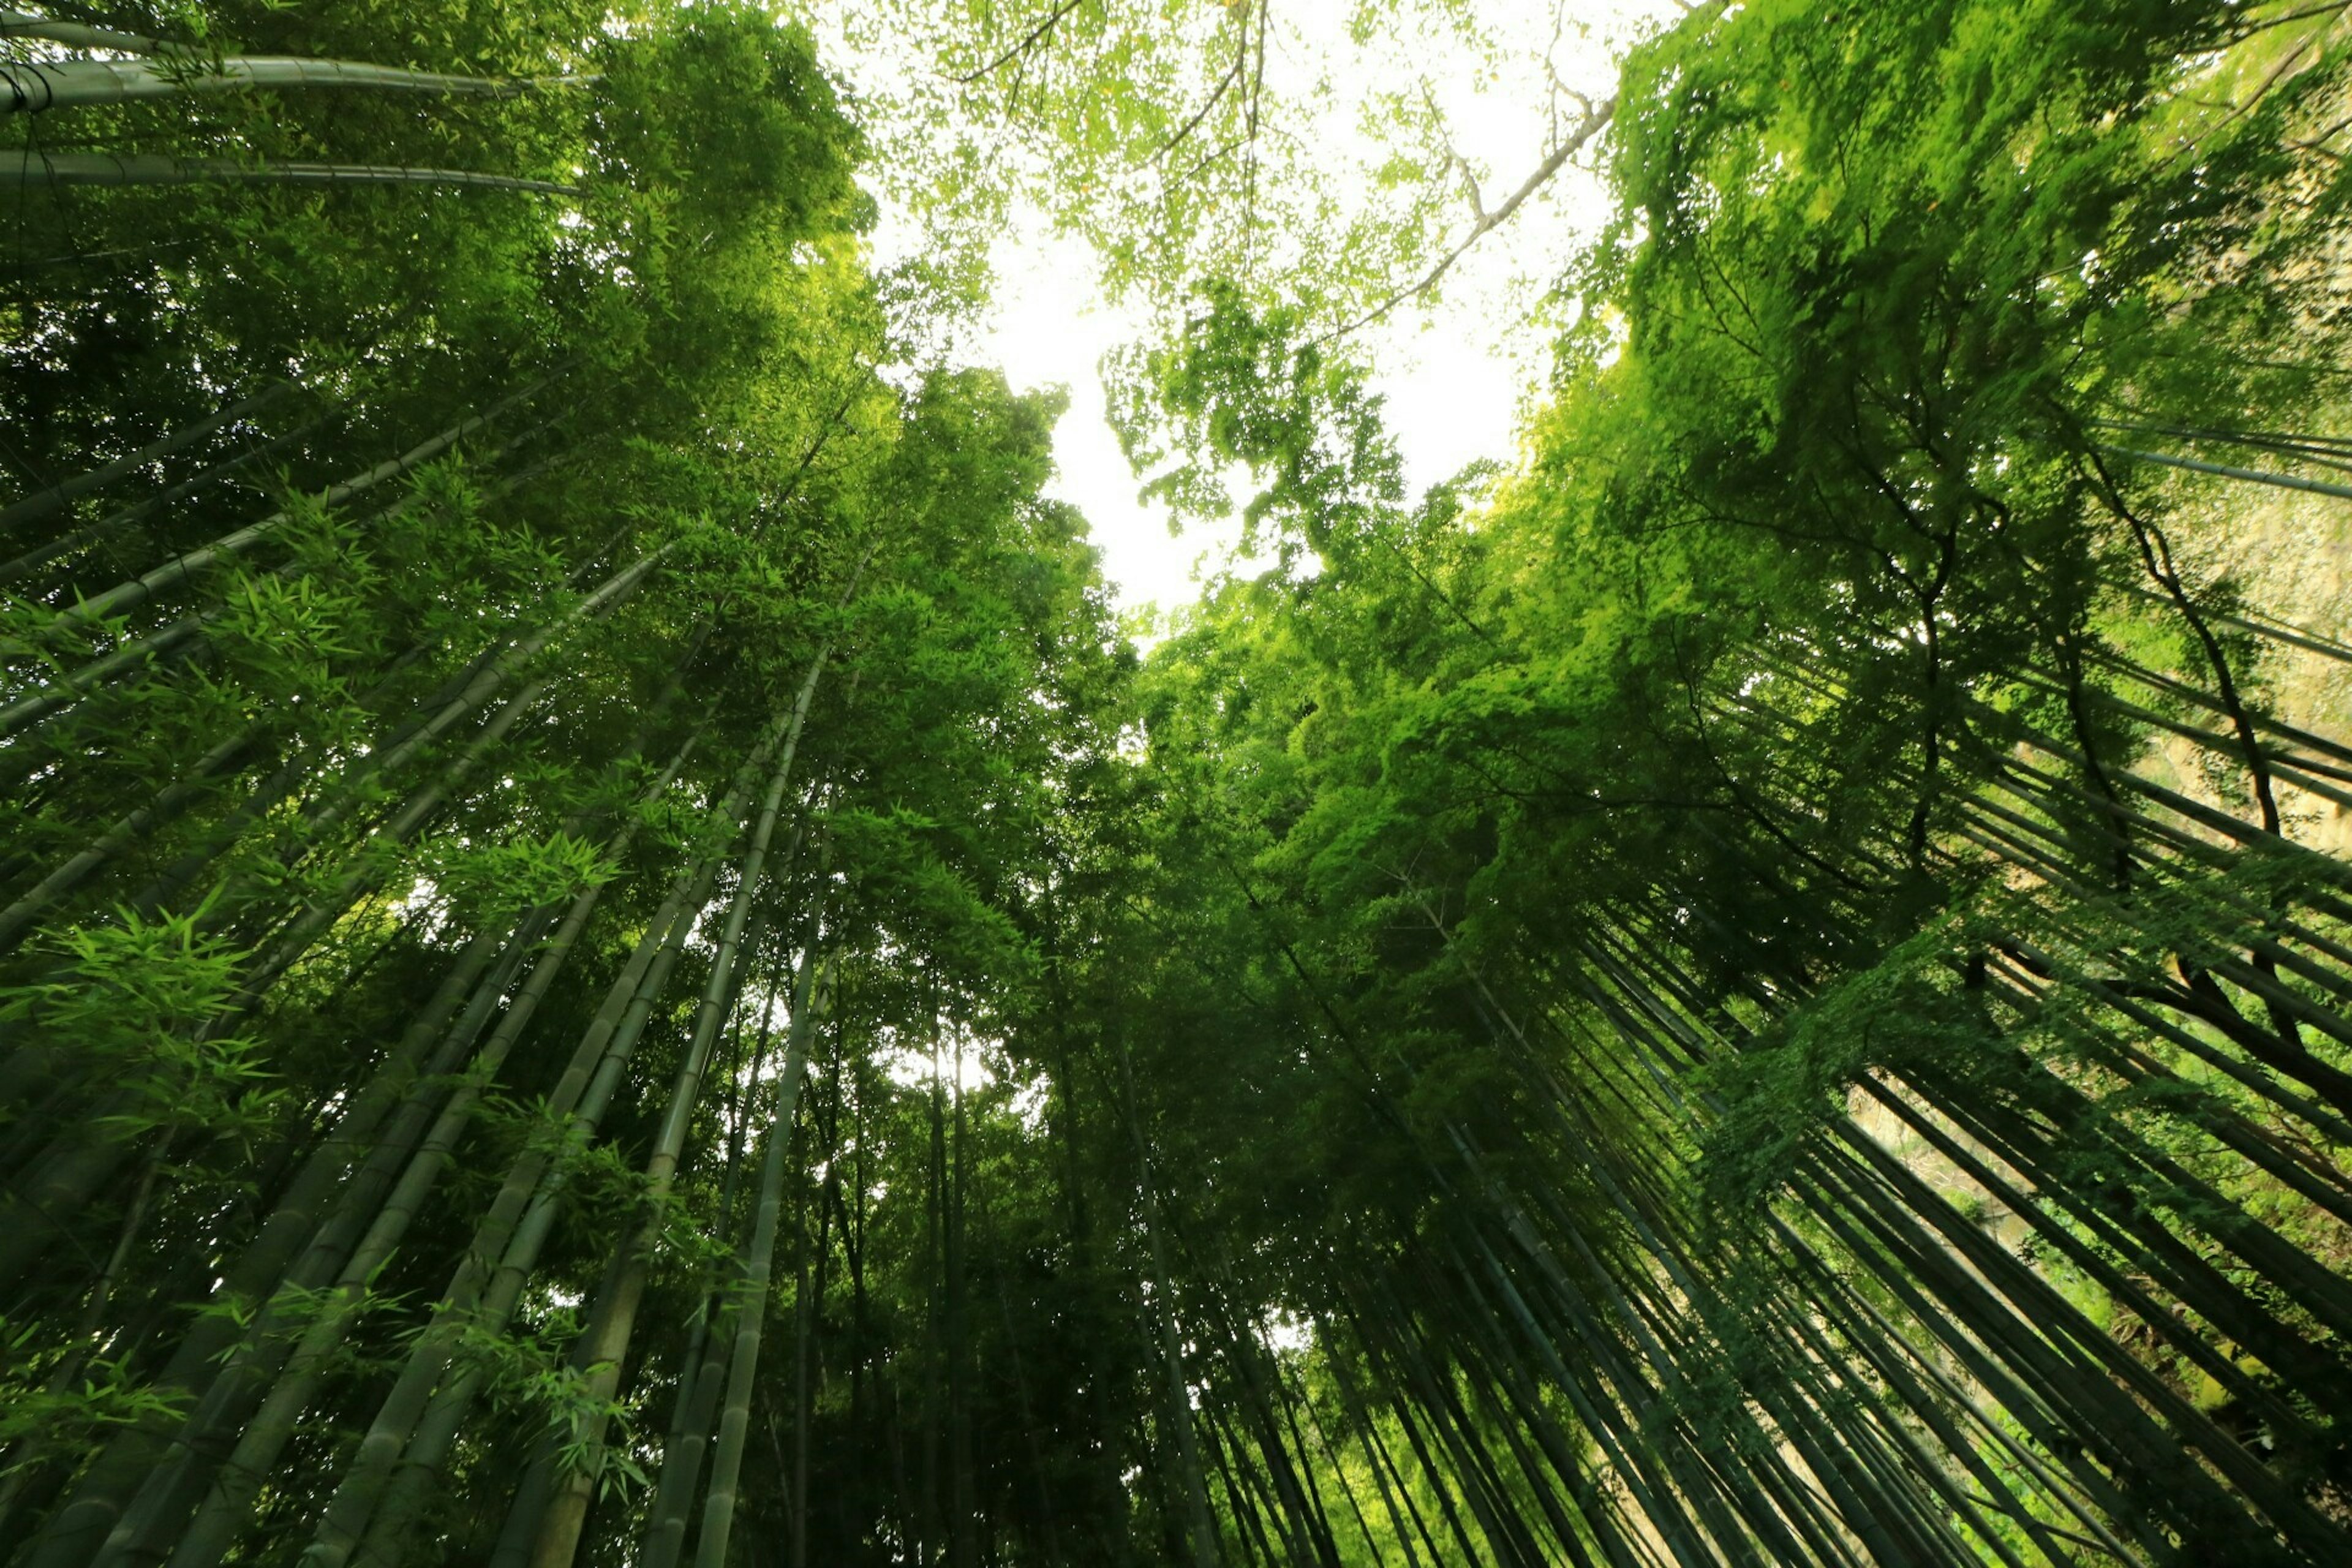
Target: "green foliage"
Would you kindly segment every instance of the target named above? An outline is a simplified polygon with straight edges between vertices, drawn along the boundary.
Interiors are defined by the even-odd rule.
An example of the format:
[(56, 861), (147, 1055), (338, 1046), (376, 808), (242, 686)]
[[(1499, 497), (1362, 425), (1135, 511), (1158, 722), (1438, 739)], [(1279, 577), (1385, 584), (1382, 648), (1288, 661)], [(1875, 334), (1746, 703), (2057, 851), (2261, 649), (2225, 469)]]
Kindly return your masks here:
[(59, 1445), (84, 1444), (107, 1431), (178, 1414), (181, 1402), (168, 1394), (137, 1383), (121, 1360), (82, 1360), (77, 1369), (73, 1359), (42, 1344), (42, 1325), (33, 1322), (13, 1324), (0, 1319), (0, 1347), (7, 1351), (7, 1369), (0, 1380), (0, 1443), (11, 1456), (6, 1474), (38, 1461), (27, 1456), (27, 1439)]
[[(1225, 578), (1146, 657), (1121, 640), (1083, 518), (1047, 496), (1060, 395), (929, 361), (971, 302), (969, 252), (872, 277), (867, 135), (893, 134), (810, 34), (752, 4), (625, 9), (215, 4), (101, 16), (220, 47), (596, 79), (496, 99), (209, 94), (44, 120), (60, 149), (463, 166), (579, 184), (583, 195), (362, 186), (44, 189), (17, 195), (0, 396), (17, 499), (0, 628), (0, 1538), (33, 1565), (647, 1559), (722, 1530), (800, 1562), (2062, 1562), (2338, 1559), (2352, 1405), (2347, 879), (2332, 847), (2298, 837), (2343, 791), (2345, 747), (2279, 698), (2292, 657), (2202, 519), (2242, 492), (2152, 460), (2252, 440), (2260, 462), (2330, 464), (2344, 66), (2332, 16), (2260, 5), (1948, 0), (1899, 13), (1791, 1), (1699, 7), (1625, 61), (1608, 151), (1615, 212), (1520, 460), (1410, 495), (1380, 397), (1334, 320), (1433, 258), (1438, 226), (1381, 240), (1297, 184), (1255, 205), (1267, 7), (908, 6), (934, 156), (894, 169), (948, 226), (988, 220), (1015, 169), (978, 163), (966, 115), (988, 109), (1068, 153), (1052, 201), (1175, 324), (1110, 367), (1121, 437), (1157, 493), (1244, 522), (1279, 563)], [(1435, 107), (1375, 89), (1398, 123), (1376, 212), (1425, 219), (1477, 172), (1441, 154)], [(1413, 17), (1488, 48), (1467, 9), (1360, 7), (1365, 45)]]
[(1404, 494), (1400, 458), (1380, 419), (1380, 398), (1365, 390), (1363, 371), (1303, 337), (1304, 314), (1290, 306), (1255, 310), (1234, 283), (1213, 279), (1200, 288), (1199, 305), (1176, 348), (1129, 351), (1106, 367), (1114, 395), (1115, 417), (1128, 458), (1139, 471), (1161, 468), (1169, 455), (1151, 446), (1153, 423), (1168, 420), (1175, 452), (1188, 455), (1154, 476), (1144, 492), (1171, 502), (1174, 521), (1226, 516), (1233, 509), (1220, 475), (1230, 464), (1243, 464), (1267, 487), (1242, 509), (1244, 550), (1275, 549), (1289, 567), (1299, 542), (1326, 555), (1343, 554), (1370, 531), (1381, 510), (1396, 506)]
[(159, 1131), (195, 1128), (241, 1143), (249, 1140), (285, 1091), (263, 1086), (273, 1079), (258, 1040), (221, 1033), (220, 1026), (235, 1016), (238, 971), (247, 954), (201, 930), (202, 911), (147, 918), (125, 910), (114, 924), (72, 929), (58, 937), (59, 977), (17, 989), (0, 1005), (0, 1019), (39, 1029), (49, 1047), (77, 1058), (130, 1097), (127, 1108), (92, 1123), (112, 1141), (127, 1142)]
[[(588, 1371), (556, 1359), (557, 1354), (535, 1339), (524, 1339), (470, 1328), (460, 1340), (460, 1363), (483, 1379), (495, 1403), (527, 1416), (552, 1442), (560, 1474), (585, 1474), (601, 1500), (620, 1500), (649, 1486), (650, 1479), (631, 1454), (637, 1443), (632, 1423), (635, 1411), (629, 1403), (599, 1396), (592, 1386)], [(556, 1324), (551, 1335), (559, 1344), (577, 1325)]]
[(522, 910), (552, 903), (611, 879), (614, 869), (602, 861), (596, 843), (560, 832), (541, 841), (509, 841), (493, 845), (438, 844), (427, 872), (434, 886), (452, 901), (476, 910)]

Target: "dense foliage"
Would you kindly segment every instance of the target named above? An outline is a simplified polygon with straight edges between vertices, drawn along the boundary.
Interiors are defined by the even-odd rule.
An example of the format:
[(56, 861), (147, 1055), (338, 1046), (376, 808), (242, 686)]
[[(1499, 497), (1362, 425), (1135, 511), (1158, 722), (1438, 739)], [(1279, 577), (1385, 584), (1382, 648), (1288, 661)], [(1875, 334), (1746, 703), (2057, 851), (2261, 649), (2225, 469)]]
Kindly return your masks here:
[[(0, 752), (0, 1556), (13, 1563), (2336, 1563), (2352, 1546), (2352, 758), (2341, 595), (2344, 246), (2347, 7), (2193, 0), (1702, 5), (1632, 52), (1603, 112), (1614, 221), (1561, 269), (1558, 371), (1513, 468), (1478, 468), (1417, 498), (1344, 331), (1389, 279), (1171, 272), (1226, 241), (1152, 262), (1191, 317), (1111, 366), (1129, 451), (1180, 510), (1243, 510), (1274, 570), (1220, 580), (1146, 657), (1121, 637), (1079, 515), (1045, 496), (1058, 398), (925, 357), (943, 258), (876, 274), (856, 102), (801, 26), (762, 7), (201, 3), (0, 14), (21, 153), (6, 166)], [(1056, 135), (1097, 174), (1184, 121), (1149, 95), (1265, 16), (1229, 5), (1146, 47), (1109, 9), (907, 10), (962, 78), (1041, 71)], [(1212, 189), (1167, 222), (1228, 239), (1254, 217)], [(1076, 114), (1088, 70), (1119, 74), (1108, 121)], [(1130, 190), (1086, 220), (1140, 233)], [(1256, 133), (1245, 95), (1201, 123)]]

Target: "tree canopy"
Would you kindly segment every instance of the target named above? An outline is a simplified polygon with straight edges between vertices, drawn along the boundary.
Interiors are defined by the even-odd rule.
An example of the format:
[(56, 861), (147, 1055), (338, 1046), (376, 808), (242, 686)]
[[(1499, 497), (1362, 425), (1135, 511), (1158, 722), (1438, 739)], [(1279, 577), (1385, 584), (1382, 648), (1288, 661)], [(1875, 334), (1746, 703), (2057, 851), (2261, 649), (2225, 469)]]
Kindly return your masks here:
[[(846, 19), (770, 5), (57, 3), (0, 13), (7, 240), (0, 282), (0, 1561), (17, 1565), (935, 1563), (1685, 1568), (1715, 1563), (2333, 1564), (2352, 1556), (2352, 637), (2347, 619), (2346, 249), (2352, 7), (2284, 0), (1758, 0), (1677, 8), (1627, 35), (1601, 82), (1543, 41), (1471, 5), (1362, 5), (1348, 19), (1351, 67), (1444, 43), (1491, 72), (1549, 70), (1548, 118), (1517, 174), (1464, 154), (1425, 80), (1356, 79), (1386, 161), (1353, 206), (1301, 124), (1318, 83), (1270, 5), (866, 0)], [(1024, 200), (1085, 238), (1153, 328), (1104, 367), (1137, 480), (1187, 518), (1240, 516), (1262, 566), (1227, 571), (1139, 648), (1078, 510), (1050, 489), (1066, 399), (940, 351), (981, 297), (991, 232)], [(1414, 492), (1360, 329), (1449, 286), (1456, 261), (1579, 176), (1603, 216), (1525, 285), (1551, 365), (1515, 458)], [(933, 248), (877, 263), (884, 213)]]

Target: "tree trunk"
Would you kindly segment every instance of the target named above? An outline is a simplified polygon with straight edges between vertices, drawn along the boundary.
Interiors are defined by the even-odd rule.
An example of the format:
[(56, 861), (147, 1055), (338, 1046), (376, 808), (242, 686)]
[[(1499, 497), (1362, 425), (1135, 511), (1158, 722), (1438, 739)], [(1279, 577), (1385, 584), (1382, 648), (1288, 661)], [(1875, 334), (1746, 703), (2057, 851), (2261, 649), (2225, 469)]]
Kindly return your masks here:
[(160, 64), (148, 60), (0, 62), (0, 113), (37, 113), (55, 109), (254, 89), (342, 88), (462, 96), (510, 97), (541, 84), (426, 72), (352, 61), (283, 57), (215, 57), (173, 52)]
[[(726, 1355), (733, 1342), (733, 1321), (722, 1302), (732, 1294), (733, 1260), (707, 1289), (680, 1373), (672, 1427), (663, 1447), (662, 1460), (639, 1562), (642, 1568), (674, 1568), (682, 1554), (693, 1500), (726, 1372)], [(761, 1082), (770, 1044), (774, 996), (783, 953), (779, 937), (767, 986), (762, 993), (760, 1032), (749, 1078), (741, 1083), (732, 1121), (727, 1166), (713, 1228), (722, 1237), (735, 1235), (735, 1197), (750, 1118), (750, 1097)], [(530, 1542), (518, 1544), (511, 1562), (494, 1562), (491, 1568), (521, 1568)]]
[[(763, 866), (803, 728), (828, 653), (821, 648), (799, 689), (777, 765), (742, 859), (736, 893), (729, 910), (689, 1043), (644, 1174), (648, 1205), (662, 1204), (673, 1184), (711, 1051), (743, 977), (742, 933), (762, 889)], [(608, 1401), (616, 1391), (657, 1238), (655, 1217), (642, 1221), (619, 1246), (620, 1270), (608, 1302), (587, 1330), (583, 1347), (591, 1398)], [(561, 1478), (537, 1535), (530, 1568), (570, 1568), (602, 1464), (603, 1423), (600, 1419), (584, 1436), (588, 1458)]]
[(764, 1137), (761, 1188), (737, 1310), (736, 1342), (730, 1355), (727, 1395), (712, 1455), (712, 1472), (704, 1504), (695, 1557), (696, 1568), (725, 1568), (747, 1439), (777, 1235), (781, 1226), (783, 1182), (792, 1142), (791, 1130), (807, 1063), (810, 1039), (826, 999), (818, 974), (823, 907), (812, 910), (795, 984), (793, 1016), (776, 1105)]
[(1194, 1568), (1219, 1568), (1220, 1553), (1206, 1480), (1198, 1452), (1189, 1386), (1184, 1369), (1181, 1341), (1155, 1184), (1151, 1180), (1150, 1159), (1136, 1112), (1132, 1063), (1122, 1041), (1119, 1049), (1127, 1123), (1136, 1153), (1139, 1188), (1143, 1200), (1146, 1233), (1159, 1299), (1159, 1316), (1170, 1434), (1174, 1439), (1187, 1492), (1186, 1532)]
[(0, 186), (81, 185), (109, 187), (163, 184), (227, 184), (347, 186), (352, 187), (415, 185), (541, 194), (579, 199), (587, 194), (583, 187), (549, 181), (440, 168), (293, 163), (257, 163), (154, 154), (116, 154), (95, 153), (43, 153), (28, 151), (0, 155)]
[(199, 442), (236, 421), (268, 407), (296, 388), (289, 383), (278, 380), (253, 394), (227, 405), (207, 417), (173, 430), (141, 448), (100, 467), (45, 487), (0, 509), (0, 530), (44, 521), (67, 508), (76, 500)]

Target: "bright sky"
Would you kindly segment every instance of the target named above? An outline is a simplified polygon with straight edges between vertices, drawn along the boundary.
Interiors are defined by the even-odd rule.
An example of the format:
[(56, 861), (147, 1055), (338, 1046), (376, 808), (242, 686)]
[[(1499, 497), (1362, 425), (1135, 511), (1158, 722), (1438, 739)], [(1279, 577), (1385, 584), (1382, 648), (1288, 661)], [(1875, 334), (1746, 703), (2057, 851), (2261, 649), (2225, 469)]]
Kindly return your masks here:
[[(1178, 538), (1170, 533), (1165, 508), (1139, 503), (1139, 487), (1109, 426), (1097, 363), (1106, 352), (1139, 335), (1138, 318), (1106, 303), (1091, 281), (1091, 260), (1078, 241), (1049, 235), (1042, 223), (1008, 242), (998, 258), (999, 289), (990, 330), (973, 353), (974, 360), (1002, 368), (1017, 389), (1066, 385), (1071, 405), (1055, 430), (1056, 478), (1048, 491), (1085, 512), (1122, 608), (1152, 603), (1170, 609), (1196, 596), (1195, 567), (1224, 561), (1239, 536), (1239, 521), (1214, 530), (1195, 524)], [(1521, 383), (1517, 370), (1477, 347), (1477, 333), (1434, 331), (1381, 345), (1379, 383), (1408, 464), (1408, 478), (1415, 492), (1481, 457), (1508, 458)]]
[[(1353, 51), (1345, 39), (1349, 5), (1320, 0), (1303, 13), (1286, 6), (1272, 35), (1269, 85), (1292, 104), (1316, 103), (1312, 124), (1294, 128), (1306, 143), (1330, 151), (1318, 176), (1330, 183), (1363, 182), (1384, 155), (1361, 84), (1417, 79), (1444, 114), (1451, 145), (1477, 169), (1490, 207), (1521, 183), (1545, 153), (1544, 128), (1554, 101), (1541, 63), (1547, 47), (1559, 78), (1598, 94), (1613, 85), (1614, 61), (1633, 31), (1675, 9), (1672, 0), (1475, 0), (1474, 10), (1519, 57), (1483, 59), (1446, 43), (1412, 40), (1384, 54)], [(1465, 258), (1430, 309), (1406, 309), (1358, 335), (1416, 491), (1480, 458), (1512, 459), (1522, 405), (1543, 365), (1544, 330), (1524, 318), (1579, 242), (1606, 212), (1597, 180), (1571, 166)], [(1223, 563), (1238, 535), (1238, 522), (1171, 537), (1164, 508), (1146, 508), (1107, 422), (1097, 364), (1105, 353), (1141, 335), (1141, 318), (1104, 300), (1091, 254), (1035, 215), (1013, 225), (992, 257), (998, 282), (988, 323), (970, 357), (1003, 368), (1017, 389), (1066, 386), (1071, 406), (1055, 431), (1056, 478), (1050, 491), (1085, 511), (1122, 606), (1177, 606), (1196, 597), (1196, 567)], [(1314, 93), (1316, 75), (1340, 60), (1336, 91)]]
[(1142, 327), (1135, 316), (1107, 304), (1093, 282), (1093, 261), (1080, 241), (1052, 236), (1039, 219), (1002, 245), (996, 262), (999, 282), (991, 327), (974, 351), (975, 360), (1002, 368), (1016, 389), (1031, 390), (1058, 384), (1068, 388), (1071, 405), (1054, 433), (1056, 475), (1048, 492), (1075, 505), (1087, 516), (1122, 609), (1154, 601), (1169, 607), (1193, 598), (1192, 568), (1204, 551), (1222, 558), (1238, 535), (1238, 522), (1213, 537), (1197, 525), (1180, 537), (1171, 536), (1165, 509), (1139, 502), (1139, 482), (1132, 474), (1108, 422), (1104, 391), (1097, 366), (1106, 352), (1138, 336)]

